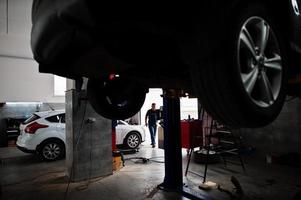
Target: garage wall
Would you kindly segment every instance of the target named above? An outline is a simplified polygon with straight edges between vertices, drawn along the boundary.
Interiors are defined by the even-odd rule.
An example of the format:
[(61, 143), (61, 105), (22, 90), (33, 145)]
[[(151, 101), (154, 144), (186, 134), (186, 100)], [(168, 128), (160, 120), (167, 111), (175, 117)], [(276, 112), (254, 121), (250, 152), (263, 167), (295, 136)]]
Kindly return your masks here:
[(162, 107), (163, 105), (163, 100), (161, 96), (163, 92), (162, 93), (162, 89), (158, 88), (151, 88), (153, 89), (149, 89), (149, 91), (146, 95), (146, 98), (144, 104), (141, 109), (141, 122), (144, 126), (145, 122), (145, 116), (148, 110), (149, 109), (151, 108), (151, 104), (154, 103), (156, 103), (156, 108), (159, 109), (161, 105)]
[(28, 117), (33, 113), (36, 112), (52, 110), (50, 109), (52, 108), (56, 110), (61, 109), (65, 109), (65, 103), (50, 103), (49, 105), (45, 103), (33, 103), (29, 104), (23, 103), (25, 104), (5, 104), (1, 107), (0, 108), (0, 122), (1, 124), (1, 119), (9, 118)]
[[(149, 88), (149, 93), (147, 93), (146, 98), (144, 104), (141, 109), (141, 123), (144, 124), (145, 122), (145, 117), (147, 110), (151, 108), (151, 104), (154, 103), (156, 103), (156, 108), (159, 109), (162, 105), (163, 107), (163, 99), (161, 96), (163, 93), (162, 89), (158, 88), (151, 88), (150, 90)], [(191, 118), (198, 119), (198, 102), (196, 98), (182, 98), (181, 97), (180, 102), (181, 120), (188, 119), (188, 115), (190, 115)]]
[(54, 79), (53, 75), (38, 73), (38, 64), (34, 60), (17, 58), (3, 57), (0, 56), (0, 95), (0, 102), (15, 101), (20, 101), (24, 102), (33, 101), (45, 102), (54, 103), (62, 103), (66, 100), (64, 96), (54, 96)]
[(31, 19), (31, 8), (32, 0), (0, 0), (0, 56), (7, 56), (27, 58), (32, 58), (32, 55), (30, 47), (30, 41)]
[(42, 74), (38, 72), (38, 65), (32, 58), (32, 54), (30, 46), (31, 14), (31, 8), (32, 0), (0, 0), (0, 95), (0, 102), (15, 101), (22, 101), (26, 102), (31, 101), (47, 102), (52, 103), (64, 103), (65, 98), (61, 96), (54, 96), (54, 80), (53, 75), (47, 74)]

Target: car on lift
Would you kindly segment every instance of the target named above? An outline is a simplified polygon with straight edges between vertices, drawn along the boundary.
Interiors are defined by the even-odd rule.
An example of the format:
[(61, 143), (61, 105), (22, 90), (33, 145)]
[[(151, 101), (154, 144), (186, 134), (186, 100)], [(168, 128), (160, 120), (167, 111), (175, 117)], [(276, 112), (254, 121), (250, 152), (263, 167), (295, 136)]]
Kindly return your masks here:
[(163, 5), (157, 6), (148, 5), (148, 7), (105, 5), (98, 1), (76, 0), (33, 0), (32, 19), (31, 45), (35, 60), (39, 63), (39, 72), (56, 74), (79, 81), (84, 77), (89, 78), (87, 89), (89, 99), (94, 109), (103, 116), (112, 119), (126, 119), (138, 112), (143, 104), (148, 88), (179, 89), (198, 97), (205, 108), (215, 119), (226, 125), (236, 127), (260, 127), (271, 123), (279, 114), (283, 106), (287, 94), (300, 95), (300, 80), (287, 82), (301, 72), (301, 18), (299, 9), (301, 0), (284, 0), (280, 1), (266, 0), (208, 0), (200, 2), (196, 5), (173, 5), (172, 9)]
[[(18, 148), (22, 151), (28, 153), (38, 153), (42, 160), (50, 161), (57, 160), (65, 157), (65, 152), (66, 141), (65, 126), (65, 110), (55, 110), (53, 111), (37, 112), (33, 114), (26, 120), (20, 125), (20, 134), (18, 138), (16, 143)], [(145, 141), (145, 136), (146, 128), (142, 126), (136, 125), (130, 125), (124, 121), (118, 120), (116, 128), (116, 145), (122, 145), (126, 148), (134, 149), (138, 148), (141, 143)]]

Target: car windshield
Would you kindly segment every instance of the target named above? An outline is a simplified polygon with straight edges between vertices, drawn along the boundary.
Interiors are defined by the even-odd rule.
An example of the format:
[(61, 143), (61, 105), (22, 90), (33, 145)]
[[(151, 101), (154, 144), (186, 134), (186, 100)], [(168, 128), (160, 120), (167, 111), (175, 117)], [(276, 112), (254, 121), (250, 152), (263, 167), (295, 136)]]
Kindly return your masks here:
[(27, 124), (32, 122), (40, 118), (38, 115), (34, 114), (32, 114), (29, 118), (25, 120), (22, 124)]

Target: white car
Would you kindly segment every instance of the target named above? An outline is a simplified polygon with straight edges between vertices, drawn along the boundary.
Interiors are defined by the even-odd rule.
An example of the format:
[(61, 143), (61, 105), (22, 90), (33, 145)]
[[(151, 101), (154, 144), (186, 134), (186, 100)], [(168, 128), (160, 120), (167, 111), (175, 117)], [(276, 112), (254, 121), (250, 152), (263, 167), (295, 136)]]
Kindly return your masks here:
[(126, 148), (135, 149), (143, 142), (145, 141), (147, 129), (145, 126), (139, 125), (131, 125), (124, 121), (120, 120), (118, 120), (116, 128), (116, 144), (119, 145), (124, 145)]
[[(17, 140), (17, 147), (24, 152), (29, 153), (38, 153), (42, 159), (49, 161), (60, 159), (65, 156), (66, 135), (65, 134), (65, 110), (57, 110), (54, 111), (37, 112), (33, 114), (26, 120), (20, 125), (20, 135)], [(141, 143), (145, 141), (145, 136), (146, 128), (142, 126), (138, 125), (130, 125), (124, 121), (119, 120), (116, 129), (116, 145), (125, 145), (125, 147), (133, 149), (138, 148)]]

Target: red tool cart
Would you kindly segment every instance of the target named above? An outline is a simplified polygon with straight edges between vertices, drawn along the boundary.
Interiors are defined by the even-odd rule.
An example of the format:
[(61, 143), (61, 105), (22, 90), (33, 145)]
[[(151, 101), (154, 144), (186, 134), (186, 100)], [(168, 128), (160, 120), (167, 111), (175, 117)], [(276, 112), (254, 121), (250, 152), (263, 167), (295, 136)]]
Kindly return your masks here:
[(202, 121), (200, 120), (182, 120), (181, 123), (182, 144), (182, 148), (186, 148), (189, 149), (197, 147), (202, 147), (203, 145), (203, 130)]

